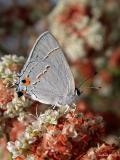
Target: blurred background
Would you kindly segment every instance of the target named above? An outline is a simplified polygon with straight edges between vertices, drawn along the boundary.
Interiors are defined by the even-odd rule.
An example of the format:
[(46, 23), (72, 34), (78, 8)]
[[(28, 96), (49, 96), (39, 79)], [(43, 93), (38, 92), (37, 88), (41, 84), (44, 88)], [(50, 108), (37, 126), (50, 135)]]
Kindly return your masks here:
[[(68, 60), (74, 75), (77, 87), (81, 87), (81, 90), (84, 92), (80, 102), (78, 105), (84, 110), (86, 108), (103, 116), (105, 120), (106, 128), (106, 132), (120, 136), (120, 0), (33, 0), (0, 0), (0, 56), (11, 54), (21, 55), (27, 57), (37, 37), (44, 31), (49, 30), (56, 38), (59, 42), (63, 49)], [(91, 86), (100, 87), (100, 89), (90, 89)], [(84, 83), (84, 82), (89, 76), (91, 78)]]

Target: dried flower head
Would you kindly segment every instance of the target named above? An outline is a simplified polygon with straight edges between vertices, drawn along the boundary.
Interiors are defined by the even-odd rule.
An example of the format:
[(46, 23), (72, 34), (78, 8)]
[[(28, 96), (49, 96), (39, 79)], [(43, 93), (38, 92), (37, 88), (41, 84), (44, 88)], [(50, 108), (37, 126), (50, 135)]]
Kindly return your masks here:
[(7, 55), (3, 57), (1, 57), (0, 68), (0, 78), (3, 79), (7, 84), (7, 82), (10, 83), (10, 82), (13, 83), (13, 80), (16, 73), (19, 72), (23, 65), (23, 64), (25, 61), (24, 57), (20, 56), (22, 57), (18, 57), (15, 55)]
[(2, 113), (5, 119), (6, 118), (13, 118), (17, 116), (19, 119), (23, 119), (25, 115), (24, 109), (29, 106), (31, 104), (29, 99), (25, 99), (25, 97), (22, 97), (21, 99), (17, 97), (15, 90), (12, 86), (14, 85), (14, 81), (16, 73), (18, 73), (22, 67), (25, 60), (23, 57), (18, 57), (15, 55), (7, 55), (3, 57), (1, 57), (0, 70), (0, 90), (2, 94), (0, 96), (0, 106)]
[(103, 135), (104, 131), (104, 127), (102, 118), (100, 117), (94, 117), (93, 114), (89, 113), (83, 114), (84, 113), (79, 113), (70, 109), (68, 113), (66, 114), (61, 109), (57, 111), (51, 110), (47, 110), (44, 114), (40, 114), (35, 121), (32, 122), (31, 125), (27, 126), (23, 135), (14, 142), (9, 142), (7, 147), (9, 151), (13, 154), (13, 158), (17, 159), (19, 157), (24, 159), (32, 155), (32, 157), (36, 160), (40, 159), (43, 160), (47, 158), (50, 159), (58, 159), (62, 160), (73, 159), (80, 153), (86, 150), (86, 149), (91, 143), (95, 144), (100, 141), (99, 136)]
[(80, 155), (76, 160), (94, 160), (92, 159), (101, 160), (116, 160), (120, 159), (120, 150), (116, 147), (111, 145), (103, 144), (99, 146), (98, 147), (89, 149), (87, 153), (83, 156)]
[[(99, 21), (99, 19), (102, 15), (102, 10), (103, 12), (102, 6), (104, 9), (105, 2), (103, 1), (99, 2), (95, 0), (90, 1), (76, 0), (75, 1), (69, 0), (65, 0), (67, 1), (61, 0), (51, 14), (50, 17), (50, 24), (51, 30), (53, 33), (58, 39), (63, 46), (68, 56), (71, 60), (76, 60), (81, 57), (85, 57), (88, 53), (88, 48), (98, 51), (102, 49), (104, 45), (105, 32), (105, 28), (103, 24)], [(58, 34), (61, 32), (63, 34)], [(66, 8), (67, 5), (67, 10)]]

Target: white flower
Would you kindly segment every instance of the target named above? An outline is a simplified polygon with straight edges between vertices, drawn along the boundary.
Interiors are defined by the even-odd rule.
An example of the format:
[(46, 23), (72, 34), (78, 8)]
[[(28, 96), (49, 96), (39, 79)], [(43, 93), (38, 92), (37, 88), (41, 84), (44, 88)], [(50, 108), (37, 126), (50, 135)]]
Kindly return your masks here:
[[(78, 59), (87, 55), (87, 47), (89, 46), (94, 49), (96, 50), (100, 50), (103, 48), (105, 36), (105, 29), (101, 22), (99, 20), (100, 16), (102, 15), (104, 6), (105, 4), (105, 0), (97, 1), (99, 0), (90, 0), (92, 1), (86, 0), (61, 0), (49, 16), (50, 28), (53, 34), (58, 40), (64, 49), (68, 57), (69, 58), (73, 61)], [(64, 16), (71, 8), (71, 6), (75, 7), (77, 6), (85, 9), (86, 6), (89, 7), (92, 13), (92, 15), (91, 17), (87, 14), (82, 13), (82, 11), (77, 14), (79, 15), (76, 21), (74, 20), (72, 21), (70, 25), (65, 25), (67, 24), (61, 22), (60, 19), (60, 17), (64, 17)], [(68, 21), (69, 23), (69, 19), (68, 17)], [(67, 5), (67, 10), (66, 8)], [(80, 15), (81, 12), (81, 17)], [(54, 22), (53, 20), (54, 18)]]
[(85, 57), (86, 56), (86, 52), (84, 47), (85, 45), (85, 43), (83, 39), (79, 39), (76, 37), (71, 36), (71, 38), (67, 40), (66, 39), (65, 48), (66, 52), (70, 59), (74, 60), (72, 61), (79, 59), (77, 58)]
[(14, 152), (16, 150), (15, 147), (14, 142), (8, 142), (7, 147), (7, 148), (10, 152)]
[[(58, 118), (64, 114), (63, 108), (61, 111), (61, 109), (57, 111), (55, 111), (51, 109), (50, 111), (50, 109), (44, 112), (46, 113), (42, 114), (42, 113), (37, 117), (36, 118), (32, 123), (31, 125), (27, 126), (23, 134), (18, 138), (19, 139), (14, 142), (9, 142), (7, 147), (10, 153), (11, 152), (13, 154), (13, 158), (15, 158), (15, 157), (24, 155), (25, 150), (27, 153), (27, 149), (29, 149), (32, 144), (36, 141), (38, 137), (40, 137), (44, 134), (45, 134), (49, 137), (51, 137), (51, 134), (59, 134), (59, 129), (57, 132), (53, 130), (53, 132), (49, 132), (49, 130), (47, 128), (48, 124), (57, 124), (57, 122)], [(77, 133), (74, 133), (74, 137), (75, 135)], [(72, 130), (72, 128), (69, 129)], [(29, 157), (26, 158), (29, 159)]]
[(4, 114), (6, 117), (10, 117), (13, 118), (17, 116), (20, 121), (24, 120), (24, 119), (27, 115), (27, 113), (25, 113), (24, 108), (30, 107), (30, 106), (32, 102), (28, 99), (23, 96), (20, 98), (19, 99), (16, 93), (15, 93), (14, 97), (11, 102), (7, 103), (6, 107), (7, 109), (4, 113)]
[(105, 31), (103, 26), (98, 22), (94, 20), (92, 21), (91, 22), (91, 23), (87, 32), (85, 33), (85, 37), (89, 45), (93, 47), (98, 50), (102, 49), (104, 43), (104, 39)]
[(22, 143), (20, 141), (16, 140), (15, 142), (15, 146), (18, 148), (22, 148)]
[(19, 152), (19, 151), (16, 147), (14, 143), (15, 142), (9, 142), (8, 141), (7, 146), (8, 151), (12, 153), (13, 154), (13, 158), (17, 158), (16, 157), (21, 155)]
[(19, 56), (13, 55), (6, 55), (3, 57), (1, 57), (1, 60), (4, 62), (2, 63), (6, 65), (6, 66), (13, 63), (24, 63), (25, 60), (23, 56), (17, 57)]

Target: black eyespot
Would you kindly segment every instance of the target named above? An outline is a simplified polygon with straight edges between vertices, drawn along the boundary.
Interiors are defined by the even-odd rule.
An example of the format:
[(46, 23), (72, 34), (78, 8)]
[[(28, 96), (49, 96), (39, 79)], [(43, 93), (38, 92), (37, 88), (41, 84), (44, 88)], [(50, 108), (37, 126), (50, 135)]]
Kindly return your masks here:
[(79, 89), (75, 88), (77, 96), (80, 96), (81, 95), (81, 91), (80, 93)]
[(24, 96), (22, 95), (24, 94), (20, 91), (17, 92), (18, 97)]
[(25, 83), (26, 83), (26, 79), (25, 81), (24, 79), (20, 82)]

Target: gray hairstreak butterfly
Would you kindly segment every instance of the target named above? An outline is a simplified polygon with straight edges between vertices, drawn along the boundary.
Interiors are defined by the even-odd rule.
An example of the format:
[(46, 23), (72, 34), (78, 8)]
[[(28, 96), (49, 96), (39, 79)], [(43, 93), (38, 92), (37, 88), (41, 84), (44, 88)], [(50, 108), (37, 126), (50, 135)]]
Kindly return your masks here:
[(56, 106), (69, 105), (73, 103), (80, 95), (81, 94), (79, 90), (75, 88), (75, 84), (73, 76), (65, 57), (61, 48), (54, 36), (49, 32), (47, 31), (40, 35), (40, 36), (35, 43), (25, 64), (20, 74), (19, 75), (19, 79), (17, 85), (17, 91), (18, 97), (22, 96), (23, 95), (30, 95), (33, 100), (36, 100), (42, 103), (49, 104)]

